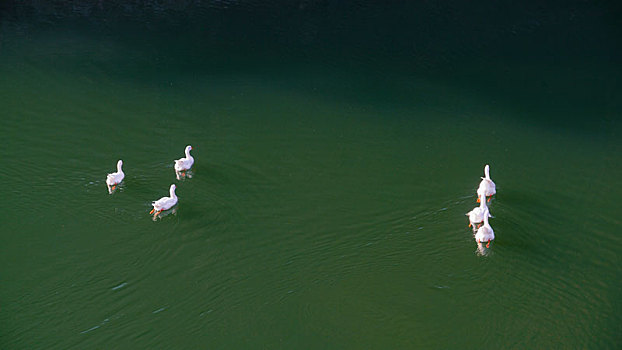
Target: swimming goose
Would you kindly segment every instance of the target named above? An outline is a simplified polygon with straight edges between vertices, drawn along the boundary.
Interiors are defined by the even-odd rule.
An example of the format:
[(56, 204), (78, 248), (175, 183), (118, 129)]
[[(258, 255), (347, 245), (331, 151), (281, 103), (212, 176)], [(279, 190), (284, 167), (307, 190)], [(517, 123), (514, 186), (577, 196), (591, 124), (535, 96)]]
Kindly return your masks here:
[(486, 207), (483, 219), (484, 223), (477, 231), (474, 237), (478, 245), (483, 242), (487, 242), (486, 248), (489, 248), (490, 241), (495, 239), (494, 232), (488, 221), (489, 211)]
[(178, 159), (174, 161), (175, 163), (174, 168), (177, 174), (178, 173), (183, 172), (190, 169), (193, 165), (194, 161), (194, 159), (190, 154), (191, 149), (192, 151), (192, 146), (188, 145), (185, 149), (185, 157), (183, 158)]
[[(489, 165), (486, 165), (484, 170), (485, 174), (485, 177), (482, 177), (482, 180), (479, 185), (477, 192), (478, 198), (477, 202), (480, 202), (481, 195), (484, 195), (485, 197), (489, 197), (493, 196), (496, 192), (496, 187), (495, 183), (491, 180), (489, 172)], [(487, 200), (490, 201), (490, 198)]]
[[(469, 227), (473, 226), (473, 229), (476, 229), (475, 225), (481, 223), (484, 219), (484, 214), (487, 210), (488, 212), (488, 216), (491, 217), (486, 204), (485, 196), (483, 195), (479, 196), (480, 202), (480, 206), (475, 208), (465, 215), (469, 216)], [(478, 227), (476, 228), (479, 228), (479, 224)]]
[(117, 172), (115, 172), (107, 174), (106, 182), (108, 189), (109, 193), (111, 194), (113, 190), (115, 190), (117, 184), (119, 184), (124, 178), (124, 172), (122, 171), (122, 167), (123, 163), (122, 160), (118, 160), (117, 165)]
[(150, 213), (151, 214), (155, 212), (154, 218), (161, 212), (169, 209), (176, 205), (178, 201), (178, 199), (175, 193), (176, 186), (173, 183), (170, 187), (170, 197), (163, 197), (152, 203), (153, 208)]

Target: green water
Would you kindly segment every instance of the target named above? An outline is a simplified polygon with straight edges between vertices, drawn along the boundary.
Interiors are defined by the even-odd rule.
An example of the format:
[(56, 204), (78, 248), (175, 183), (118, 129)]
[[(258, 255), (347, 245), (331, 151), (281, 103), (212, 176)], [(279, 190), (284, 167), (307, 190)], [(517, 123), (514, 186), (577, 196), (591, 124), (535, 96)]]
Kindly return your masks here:
[[(354, 5), (306, 2), (284, 8), (251, 1), (243, 4), (216, 2), (196, 8), (168, 5), (139, 8), (78, 6), (4, 5), (0, 40), (0, 176), (4, 197), (0, 218), (0, 347), (4, 349), (244, 349), (249, 348), (374, 349), (614, 349), (622, 345), (621, 244), (622, 147), (619, 49), (606, 40), (614, 31), (606, 8), (576, 4), (567, 8), (518, 9), (514, 23), (506, 12), (485, 8), (458, 15), (459, 5), (387, 8), (367, 1)], [(478, 249), (464, 214), (477, 205), (475, 191), (487, 163), (498, 192), (490, 204), (496, 238), (489, 249)], [(171, 183), (176, 183), (179, 203), (175, 211), (153, 221), (150, 202), (166, 195)], [(192, 178), (176, 181), (172, 163), (190, 143), (195, 161)], [(120, 158), (124, 161), (125, 180), (116, 192), (108, 195), (104, 179)], [(497, 19), (479, 27), (469, 15)], [(557, 36), (568, 23), (568, 36)]]

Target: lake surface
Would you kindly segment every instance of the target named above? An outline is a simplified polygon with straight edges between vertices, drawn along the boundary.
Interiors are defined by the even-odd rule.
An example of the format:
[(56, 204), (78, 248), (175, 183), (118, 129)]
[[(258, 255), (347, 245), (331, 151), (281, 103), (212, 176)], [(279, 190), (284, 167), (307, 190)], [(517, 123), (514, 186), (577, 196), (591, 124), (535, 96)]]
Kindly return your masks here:
[[(611, 11), (604, 4), (522, 5), (403, 4), (391, 6), (368, 1), (351, 3), (311, 1), (289, 2), (79, 2), (55, 5), (10, 1), (0, 6), (0, 176), (4, 196), (0, 217), (0, 347), (4, 349), (299, 349), (614, 349), (622, 347), (622, 205), (622, 148), (619, 28)], [(487, 163), (498, 192), (489, 204), (496, 237), (489, 249), (478, 249), (465, 214), (477, 205), (475, 192)], [(178, 207), (153, 221), (150, 202), (166, 195), (170, 184), (177, 184)], [(191, 178), (176, 180), (172, 163), (190, 143), (195, 162)], [(122, 158), (126, 179), (112, 195), (106, 190), (105, 177)]]

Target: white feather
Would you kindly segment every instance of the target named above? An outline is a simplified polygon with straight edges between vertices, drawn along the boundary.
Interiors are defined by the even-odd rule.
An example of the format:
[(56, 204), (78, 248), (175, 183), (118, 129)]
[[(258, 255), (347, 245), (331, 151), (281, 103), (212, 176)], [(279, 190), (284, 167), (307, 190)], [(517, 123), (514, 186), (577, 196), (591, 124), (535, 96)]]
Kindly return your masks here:
[(168, 197), (163, 197), (153, 202), (152, 201), (153, 210), (157, 212), (167, 210), (171, 208), (176, 205), (178, 201), (178, 197), (176, 196), (175, 191), (176, 187), (174, 183), (170, 187), (170, 196)]
[(117, 172), (115, 172), (107, 174), (106, 183), (110, 193), (111, 191), (111, 187), (120, 183), (124, 178), (124, 173), (122, 170), (123, 161), (119, 160), (117, 163)]
[(183, 158), (178, 159), (174, 161), (175, 163), (174, 168), (176, 172), (179, 172), (188, 170), (192, 167), (194, 162), (194, 158), (190, 155), (190, 150), (192, 150), (192, 146), (188, 145), (185, 149), (185, 157)]
[(483, 219), (484, 223), (477, 231), (474, 238), (478, 243), (483, 242), (487, 242), (495, 239), (494, 231), (490, 225), (488, 219), (489, 215), (489, 211), (487, 208), (484, 213), (484, 217)]
[(485, 177), (482, 177), (482, 180), (479, 185), (477, 192), (478, 197), (482, 197), (480, 196), (483, 195), (486, 197), (492, 196), (492, 195), (496, 194), (496, 186), (495, 184), (490, 177), (489, 172), (489, 165), (486, 165), (484, 171), (485, 169)]
[(480, 223), (484, 221), (484, 216), (486, 212), (488, 213), (488, 217), (491, 217), (489, 210), (486, 204), (486, 200), (484, 195), (479, 195), (480, 201), (480, 206), (476, 207), (468, 213), (465, 215), (469, 216), (469, 221), (471, 225), (475, 228), (475, 225)]

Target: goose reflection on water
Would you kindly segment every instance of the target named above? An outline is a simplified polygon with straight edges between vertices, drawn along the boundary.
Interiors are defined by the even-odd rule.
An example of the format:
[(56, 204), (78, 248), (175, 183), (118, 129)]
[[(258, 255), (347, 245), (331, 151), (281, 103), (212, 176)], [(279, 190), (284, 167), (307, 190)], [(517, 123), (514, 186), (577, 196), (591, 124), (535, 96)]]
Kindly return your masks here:
[(179, 171), (174, 172), (176, 173), (176, 179), (179, 181), (186, 179), (190, 179), (194, 176), (194, 172), (191, 170), (186, 170), (188, 171), (177, 172)]
[(489, 243), (487, 244), (485, 244), (481, 242), (479, 242), (478, 244), (477, 242), (477, 247), (475, 253), (480, 256), (489, 256), (492, 254), (492, 250), (493, 249), (489, 248)]
[(161, 219), (170, 215), (176, 215), (177, 213), (177, 206), (175, 206), (175, 207), (169, 210), (162, 211), (157, 213), (158, 214), (153, 215), (153, 218), (152, 218), (154, 222), (158, 220), (159, 219)]

